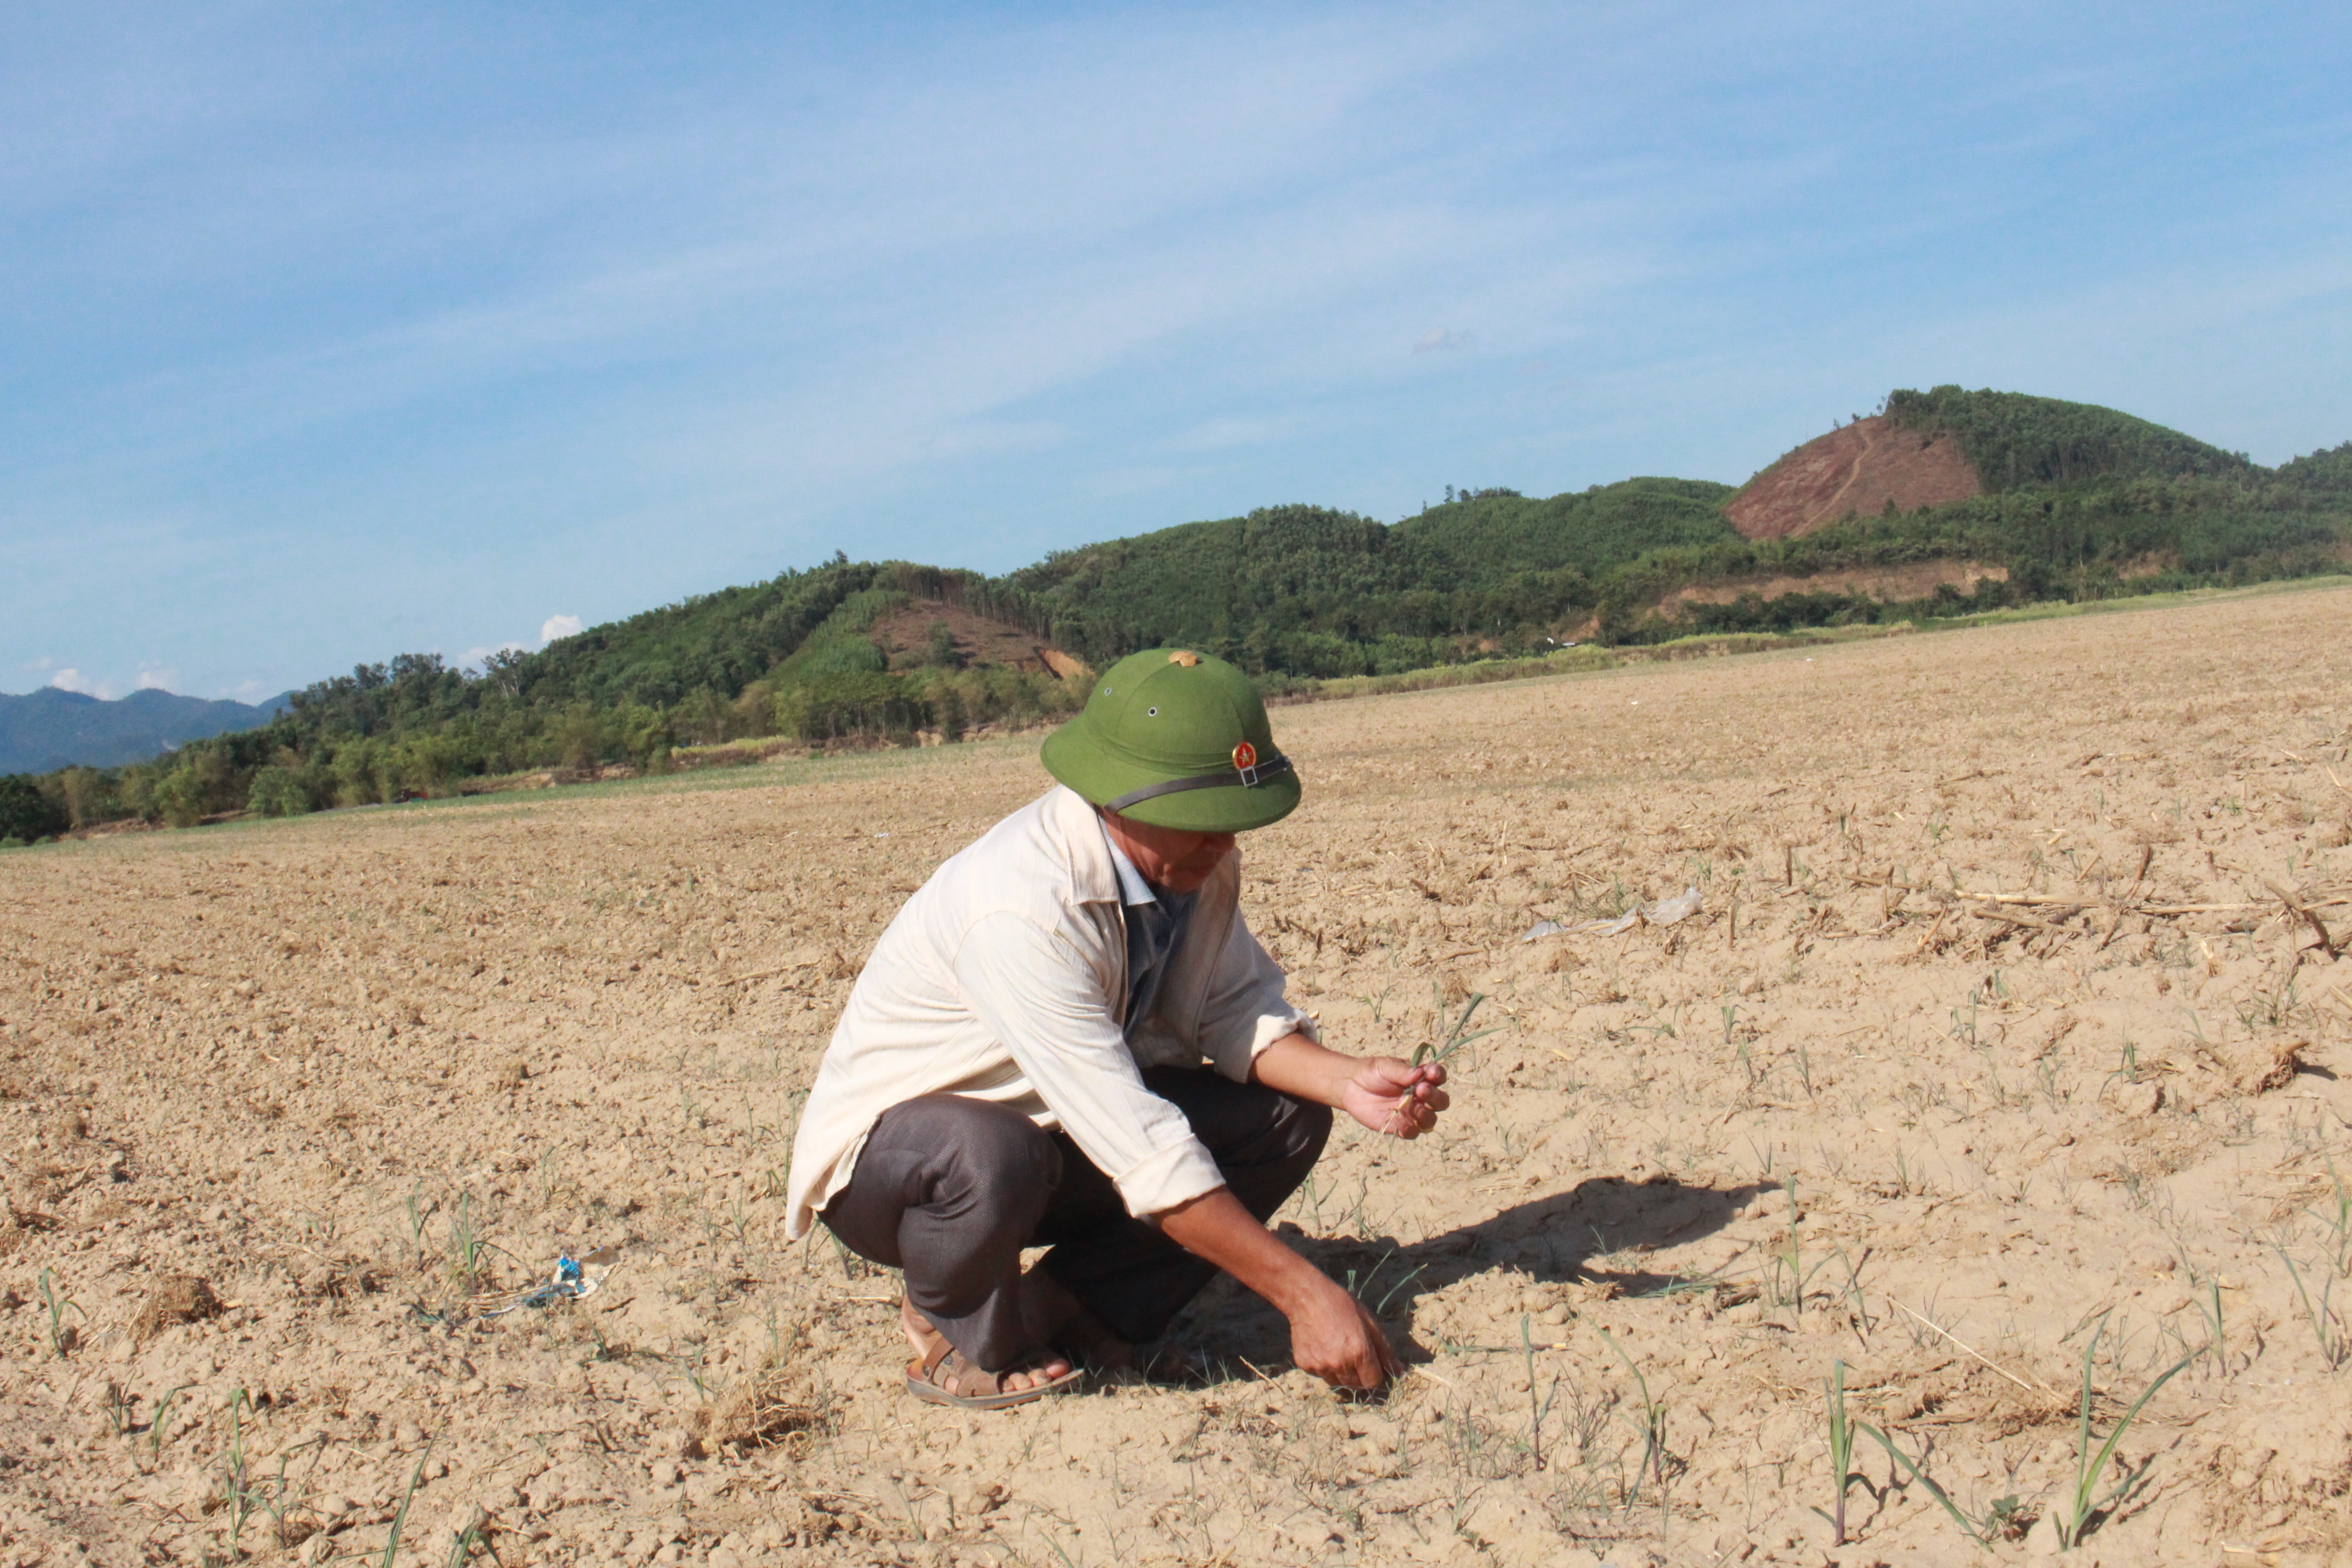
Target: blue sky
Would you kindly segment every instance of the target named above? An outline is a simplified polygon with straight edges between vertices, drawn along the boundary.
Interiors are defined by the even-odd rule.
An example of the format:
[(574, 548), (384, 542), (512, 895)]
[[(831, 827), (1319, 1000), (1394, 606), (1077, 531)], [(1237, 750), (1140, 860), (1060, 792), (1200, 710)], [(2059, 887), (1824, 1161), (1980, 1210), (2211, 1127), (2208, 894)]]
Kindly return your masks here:
[(2115, 405), (2273, 463), (2352, 435), (2352, 15), (2340, 5), (1892, 5), (1160, 6), (75, 4), (0, 9), (0, 685), (257, 697), (407, 649), (462, 658), (830, 556), (897, 557), (1002, 571), (1058, 547), (1298, 500), (1400, 518), (1458, 483), (1548, 493), (1648, 472), (1736, 480), (1899, 385), (1984, 384)]

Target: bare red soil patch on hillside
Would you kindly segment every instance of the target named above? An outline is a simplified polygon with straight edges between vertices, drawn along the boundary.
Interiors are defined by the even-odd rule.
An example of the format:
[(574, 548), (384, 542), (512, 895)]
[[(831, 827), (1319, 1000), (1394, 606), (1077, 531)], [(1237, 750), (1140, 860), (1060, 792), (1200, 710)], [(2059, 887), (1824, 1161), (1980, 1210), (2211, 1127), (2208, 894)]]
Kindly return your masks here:
[(1064, 679), (1087, 668), (1075, 656), (1047, 646), (1022, 628), (941, 600), (917, 600), (877, 622), (871, 637), (898, 664), (903, 656), (919, 656), (928, 644), (933, 624), (945, 623), (955, 639), (956, 649), (966, 664), (1006, 666), (1032, 673), (1050, 672)]
[(1754, 477), (1725, 507), (1726, 516), (1745, 538), (1762, 539), (1797, 536), (1848, 513), (1868, 515), (1883, 511), (1890, 503), (1904, 510), (1969, 499), (1984, 489), (1972, 465), (1950, 437), (1927, 437), (1893, 426), (1884, 416), (1874, 416), (1836, 429), (1790, 452)]

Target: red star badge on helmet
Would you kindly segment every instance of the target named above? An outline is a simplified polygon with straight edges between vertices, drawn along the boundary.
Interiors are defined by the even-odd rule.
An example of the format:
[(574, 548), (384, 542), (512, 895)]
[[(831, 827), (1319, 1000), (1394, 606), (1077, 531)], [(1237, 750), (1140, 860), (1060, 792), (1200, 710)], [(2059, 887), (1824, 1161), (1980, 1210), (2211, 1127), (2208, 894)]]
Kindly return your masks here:
[(1244, 740), (1236, 744), (1232, 752), (1233, 763), (1237, 771), (1244, 771), (1254, 768), (1257, 763), (1257, 754), (1252, 743)]

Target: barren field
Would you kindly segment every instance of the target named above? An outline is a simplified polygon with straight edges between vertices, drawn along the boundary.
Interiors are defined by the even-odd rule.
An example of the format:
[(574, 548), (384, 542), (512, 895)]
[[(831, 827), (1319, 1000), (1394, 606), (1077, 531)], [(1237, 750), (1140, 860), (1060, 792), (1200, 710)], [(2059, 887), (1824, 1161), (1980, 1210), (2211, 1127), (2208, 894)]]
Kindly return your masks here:
[[(1347, 1405), (1287, 1364), (1279, 1319), (1223, 1280), (1183, 1324), (1229, 1371), (1206, 1389), (1108, 1386), (983, 1416), (910, 1402), (888, 1275), (781, 1237), (782, 1173), (794, 1111), (861, 955), (931, 867), (1045, 785), (1033, 738), (61, 846), (0, 856), (0, 1561), (123, 1563), (257, 1561), (961, 1564), (1971, 1563), (2048, 1556), (2079, 1522), (2072, 1563), (2346, 1563), (2352, 1551), (2352, 956), (2351, 779), (2352, 591), (2333, 588), (1276, 710), (1308, 791), (1294, 819), (1246, 840), (1246, 908), (1336, 1046), (1409, 1054), (1483, 995), (1440, 1135), (1403, 1145), (1345, 1126), (1285, 1226), (1389, 1321), (1415, 1367), (1384, 1403)], [(1690, 887), (1702, 909), (1678, 924), (1520, 939), (1539, 920), (1572, 927)], [(555, 1266), (606, 1247), (592, 1295), (487, 1315)], [(1851, 1445), (1840, 1546), (1831, 1390), (1841, 1376)], [(2087, 1481), (2080, 1475), (2145, 1390), (2176, 1366)]]

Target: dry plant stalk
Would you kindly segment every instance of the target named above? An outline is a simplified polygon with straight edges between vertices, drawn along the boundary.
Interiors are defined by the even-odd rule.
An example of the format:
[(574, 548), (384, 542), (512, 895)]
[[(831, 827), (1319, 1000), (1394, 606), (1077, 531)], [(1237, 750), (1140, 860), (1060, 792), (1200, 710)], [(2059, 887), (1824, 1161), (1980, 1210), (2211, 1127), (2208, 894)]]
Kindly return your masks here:
[(688, 1421), (689, 1442), (697, 1452), (707, 1453), (724, 1447), (770, 1448), (822, 1429), (830, 1414), (832, 1401), (804, 1377), (775, 1369), (762, 1369), (715, 1400), (698, 1405)]

